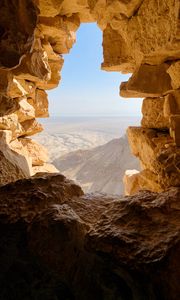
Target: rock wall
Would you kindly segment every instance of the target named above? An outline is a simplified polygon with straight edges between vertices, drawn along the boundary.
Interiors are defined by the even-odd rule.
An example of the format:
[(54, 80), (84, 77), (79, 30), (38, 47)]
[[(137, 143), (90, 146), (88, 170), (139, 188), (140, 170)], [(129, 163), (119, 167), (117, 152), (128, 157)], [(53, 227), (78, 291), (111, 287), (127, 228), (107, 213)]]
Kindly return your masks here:
[[(133, 154), (140, 158), (142, 170), (139, 174), (126, 175), (125, 180), (127, 193), (131, 194), (140, 189), (149, 189), (155, 191), (161, 191), (170, 186), (180, 186), (180, 134), (180, 43), (179, 0), (127, 0), (71, 0), (2, 0), (0, 10), (0, 150), (3, 160), (0, 171), (3, 175), (0, 179), (0, 185), (22, 177), (28, 177), (40, 171), (55, 171), (52, 165), (47, 165), (47, 155), (42, 147), (28, 137), (41, 131), (42, 127), (35, 119), (48, 117), (48, 102), (45, 90), (55, 88), (60, 82), (60, 71), (63, 65), (63, 54), (68, 53), (75, 42), (75, 33), (82, 22), (96, 22), (103, 32), (103, 41), (104, 61), (102, 65), (102, 70), (126, 73), (133, 73), (129, 81), (121, 84), (120, 95), (126, 98), (133, 97), (144, 97), (142, 127), (128, 129), (129, 140)], [(4, 170), (3, 166), (7, 160), (7, 166), (13, 165), (13, 176)]]

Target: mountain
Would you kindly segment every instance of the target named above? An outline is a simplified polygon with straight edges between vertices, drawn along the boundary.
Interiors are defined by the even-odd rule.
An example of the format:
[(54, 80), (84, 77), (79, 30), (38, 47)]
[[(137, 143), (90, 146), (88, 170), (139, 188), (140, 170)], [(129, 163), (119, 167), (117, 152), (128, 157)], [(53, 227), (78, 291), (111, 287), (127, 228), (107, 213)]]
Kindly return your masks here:
[(69, 178), (74, 180), (79, 183), (85, 192), (98, 192), (112, 194), (123, 194), (124, 190), (122, 179), (124, 175), (125, 170), (130, 169), (139, 169), (139, 165), (137, 160), (130, 152), (128, 142), (126, 136), (124, 136), (118, 139), (114, 139), (107, 143), (101, 146), (96, 147), (89, 150), (80, 150), (74, 151), (59, 157), (52, 162), (60, 171), (63, 174)]

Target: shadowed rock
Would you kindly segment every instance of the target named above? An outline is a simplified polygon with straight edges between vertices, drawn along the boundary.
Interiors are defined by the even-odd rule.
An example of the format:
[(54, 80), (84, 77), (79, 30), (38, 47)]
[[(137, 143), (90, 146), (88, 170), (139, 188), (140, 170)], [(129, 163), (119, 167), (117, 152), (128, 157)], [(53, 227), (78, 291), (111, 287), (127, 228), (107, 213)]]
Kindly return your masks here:
[(58, 174), (48, 175), (39, 174), (39, 176), (18, 181), (0, 188), (0, 201), (1, 211), (0, 215), (1, 249), (0, 263), (1, 267), (0, 281), (1, 299), (98, 299), (116, 299), (131, 300), (157, 299), (178, 300), (179, 290), (178, 280), (180, 273), (180, 269), (178, 260), (180, 232), (180, 207), (179, 203), (180, 195), (180, 188), (172, 188), (161, 194), (144, 191), (136, 195), (128, 197), (109, 197), (103, 194), (91, 194), (83, 195), (81, 189), (63, 176)]

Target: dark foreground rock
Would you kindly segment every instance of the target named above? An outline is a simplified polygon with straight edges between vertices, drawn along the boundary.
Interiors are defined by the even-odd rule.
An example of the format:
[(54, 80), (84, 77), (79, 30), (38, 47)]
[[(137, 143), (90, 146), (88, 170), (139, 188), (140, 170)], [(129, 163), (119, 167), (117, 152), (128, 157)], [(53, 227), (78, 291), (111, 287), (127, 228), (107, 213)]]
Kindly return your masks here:
[(134, 196), (117, 198), (103, 195), (83, 195), (82, 189), (61, 175), (43, 175), (3, 186), (0, 190), (0, 300), (68, 300), (72, 299), (85, 300), (179, 300), (180, 290), (179, 282), (180, 274), (180, 188), (172, 188), (165, 192), (160, 194), (144, 191)]

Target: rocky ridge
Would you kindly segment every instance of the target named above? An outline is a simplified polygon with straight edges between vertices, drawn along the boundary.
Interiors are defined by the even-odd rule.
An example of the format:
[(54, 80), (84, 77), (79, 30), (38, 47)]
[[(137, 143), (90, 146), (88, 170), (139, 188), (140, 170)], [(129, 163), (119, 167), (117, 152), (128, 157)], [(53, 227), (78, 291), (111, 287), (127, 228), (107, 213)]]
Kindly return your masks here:
[(123, 176), (127, 168), (139, 170), (139, 165), (138, 160), (131, 154), (126, 136), (124, 136), (118, 139), (114, 139), (103, 145), (87, 150), (80, 150), (74, 151), (55, 159), (53, 162), (57, 169), (68, 178), (74, 180), (82, 187), (83, 191), (87, 193), (96, 192), (105, 193), (109, 195), (112, 194), (120, 195), (124, 194)]

